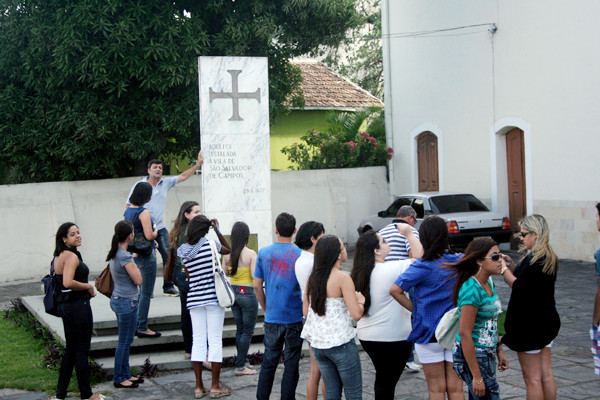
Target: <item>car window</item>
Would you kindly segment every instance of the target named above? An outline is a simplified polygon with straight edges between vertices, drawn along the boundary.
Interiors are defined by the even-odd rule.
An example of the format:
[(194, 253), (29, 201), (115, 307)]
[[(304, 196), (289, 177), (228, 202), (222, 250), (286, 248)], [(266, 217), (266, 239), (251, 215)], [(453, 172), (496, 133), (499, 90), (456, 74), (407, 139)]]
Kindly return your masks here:
[(387, 210), (387, 215), (390, 217), (395, 217), (400, 207), (404, 206), (405, 205), (410, 205), (411, 199), (409, 198), (398, 198)]
[(447, 195), (443, 196), (438, 196), (430, 198), (430, 203), (434, 212), (437, 214), (464, 212), (489, 211), (486, 206), (473, 195)]
[(416, 198), (413, 203), (412, 206), (414, 209), (417, 215), (417, 218), (422, 219), (424, 216), (424, 204), (423, 199), (419, 198)]

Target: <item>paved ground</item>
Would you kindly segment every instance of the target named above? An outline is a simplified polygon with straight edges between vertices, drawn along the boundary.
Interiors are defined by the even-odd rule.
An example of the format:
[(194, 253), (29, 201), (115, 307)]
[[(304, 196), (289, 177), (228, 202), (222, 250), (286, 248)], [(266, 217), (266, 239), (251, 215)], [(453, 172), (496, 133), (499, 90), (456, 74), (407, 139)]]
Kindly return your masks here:
[[(594, 374), (588, 333), (595, 291), (595, 267), (590, 263), (565, 260), (561, 262), (557, 284), (556, 300), (563, 325), (552, 349), (554, 370), (558, 386), (558, 399), (600, 399), (600, 378)], [(179, 373), (171, 373), (150, 379), (137, 390), (114, 389), (110, 381), (99, 385), (94, 390), (106, 394), (109, 399), (141, 399), (145, 400), (174, 399), (193, 399), (194, 379), (192, 371), (183, 371)], [(498, 374), (503, 399), (525, 399), (525, 387), (515, 352), (508, 350), (507, 354), (510, 362), (509, 370)], [(396, 388), (396, 399), (427, 399), (427, 390), (423, 372), (403, 374)], [(222, 382), (233, 390), (230, 399), (254, 399), (258, 376), (235, 377), (231, 369), (223, 369)], [(40, 285), (38, 281), (28, 281), (0, 285), (0, 308), (5, 308), (14, 297), (39, 293)], [(373, 399), (374, 368), (366, 354), (361, 352), (364, 399)], [(48, 394), (10, 390), (0, 390), (0, 399), (23, 400), (39, 400), (48, 398)], [(301, 361), (300, 380), (297, 391), (297, 399), (306, 399), (306, 381), (310, 367), (309, 361), (305, 358)], [(504, 283), (496, 280), (499, 293), (505, 308), (509, 297), (509, 289)], [(278, 398), (281, 371), (277, 372), (272, 398)], [(208, 384), (209, 373), (205, 372), (205, 384)], [(77, 398), (72, 393), (71, 398)]]

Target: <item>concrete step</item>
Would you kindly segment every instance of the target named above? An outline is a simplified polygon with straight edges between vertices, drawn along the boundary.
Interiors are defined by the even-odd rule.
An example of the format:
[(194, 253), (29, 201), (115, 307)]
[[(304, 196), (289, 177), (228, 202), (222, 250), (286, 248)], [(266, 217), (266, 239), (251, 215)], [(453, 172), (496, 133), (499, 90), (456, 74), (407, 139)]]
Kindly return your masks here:
[[(162, 333), (161, 336), (157, 338), (141, 338), (135, 337), (131, 348), (162, 345), (177, 343), (183, 343), (183, 337), (180, 328), (169, 330), (161, 330), (152, 325), (152, 328)], [(93, 336), (91, 343), (91, 351), (94, 352), (110, 349), (115, 349), (118, 342), (118, 334), (115, 333), (111, 335)], [(223, 340), (230, 339), (235, 340), (236, 334), (236, 326), (231, 324), (223, 326)], [(263, 322), (257, 322), (253, 338), (259, 338), (261, 341), (264, 334)]]
[[(146, 359), (149, 358), (152, 365), (156, 365), (160, 371), (169, 371), (183, 369), (192, 369), (192, 363), (184, 358), (184, 352), (180, 350), (168, 350), (164, 351), (156, 351), (144, 353), (143, 352), (131, 354), (129, 359), (130, 367), (134, 368), (139, 372), (144, 364)], [(97, 363), (101, 365), (104, 370), (111, 376), (114, 370), (114, 356), (106, 356), (104, 357), (98, 357), (94, 358)], [(223, 358), (235, 356), (237, 352), (235, 345), (223, 346)], [(249, 353), (264, 352), (264, 347), (262, 343), (251, 343)], [(304, 341), (302, 353), (304, 356), (308, 356), (308, 344)]]

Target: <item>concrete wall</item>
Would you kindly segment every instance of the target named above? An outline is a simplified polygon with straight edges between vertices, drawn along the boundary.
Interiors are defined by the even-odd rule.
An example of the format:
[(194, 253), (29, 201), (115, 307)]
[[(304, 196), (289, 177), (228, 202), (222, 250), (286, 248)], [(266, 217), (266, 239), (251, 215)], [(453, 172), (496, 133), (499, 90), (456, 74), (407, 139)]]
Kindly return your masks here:
[[(589, 50), (590, 39), (600, 36), (600, 27), (596, 17), (600, 12), (600, 1), (578, 0), (576, 8), (569, 2), (525, 2), (517, 0), (458, 0), (453, 2), (398, 0), (383, 0), (383, 10), (386, 116), (387, 130), (392, 132), (394, 150), (393, 169), (410, 173), (393, 175), (392, 195), (417, 190), (416, 135), (429, 130), (438, 136), (439, 181), (441, 190), (470, 192), (483, 199), (489, 199), (493, 210), (508, 213), (505, 134), (514, 126), (524, 130), (526, 195), (527, 213), (542, 213), (551, 223), (553, 244), (561, 257), (591, 260), (591, 250), (600, 246), (600, 236), (594, 230), (594, 202), (600, 200), (600, 191), (597, 181), (600, 116), (600, 75), (596, 72), (600, 66), (600, 53)], [(488, 31), (490, 22), (497, 24), (497, 32), (492, 36)], [(564, 24), (556, 21), (577, 21), (576, 25)], [(425, 31), (438, 31), (430, 34), (414, 34)]]
[[(3, 223), (0, 257), (3, 272), (0, 276), (0, 282), (40, 278), (47, 273), (54, 248), (54, 236), (59, 225), (68, 220), (78, 224), (83, 240), (80, 250), (92, 272), (97, 273), (106, 265), (104, 260), (108, 251), (115, 223), (121, 219), (125, 208), (125, 199), (131, 187), (140, 178), (123, 178), (106, 180), (63, 182), (0, 186), (0, 219)], [(279, 172), (272, 172), (272, 199), (273, 221), (280, 212), (286, 211), (295, 215), (298, 227), (304, 221), (311, 219), (323, 222), (328, 233), (337, 234), (349, 243), (355, 242), (358, 236), (356, 229), (361, 219), (387, 207), (389, 198), (384, 166), (369, 168)], [(197, 200), (200, 204), (202, 199), (201, 176), (195, 175), (170, 191), (165, 212), (165, 224), (170, 228), (183, 200)]]

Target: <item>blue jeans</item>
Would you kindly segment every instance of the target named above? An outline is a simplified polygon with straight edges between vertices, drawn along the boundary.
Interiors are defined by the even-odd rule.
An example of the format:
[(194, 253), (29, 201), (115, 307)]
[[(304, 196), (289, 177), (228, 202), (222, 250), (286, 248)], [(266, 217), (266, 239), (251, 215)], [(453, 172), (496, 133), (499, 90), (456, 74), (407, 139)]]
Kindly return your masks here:
[(235, 302), (232, 306), (232, 311), (236, 325), (236, 339), (237, 357), (235, 366), (237, 370), (243, 370), (248, 365), (247, 356), (249, 348), (254, 331), (256, 323), (258, 311), (258, 305), (253, 286), (237, 285), (232, 285), (235, 292)]
[(314, 358), (318, 365), (325, 384), (325, 389), (327, 400), (340, 400), (343, 386), (344, 392), (346, 400), (362, 400), (362, 383), (361, 364), (356, 344), (353, 338), (349, 343), (327, 349), (320, 349), (311, 347)]
[(175, 264), (173, 272), (173, 281), (178, 288), (180, 293), (181, 317), (181, 328), (183, 337), (184, 349), (185, 352), (191, 354), (192, 348), (192, 324), (190, 314), (187, 308), (187, 297), (189, 290), (189, 280), (182, 267)]
[[(163, 268), (166, 263), (168, 259), (168, 255), (170, 247), (168, 237), (169, 233), (166, 228), (161, 228), (163, 229), (158, 230), (156, 239), (155, 239), (158, 244), (158, 248), (157, 249), (161, 256), (163, 264)], [(170, 288), (174, 287), (174, 282), (170, 281), (163, 281), (163, 291)]]
[(82, 399), (86, 399), (92, 396), (92, 392), (90, 382), (89, 353), (93, 327), (93, 317), (89, 299), (80, 299), (58, 304), (58, 311), (62, 319), (64, 330), (66, 343), (64, 355), (60, 366), (56, 397), (64, 400), (67, 396), (67, 389), (69, 385), (73, 370), (75, 368), (79, 388)]
[(291, 400), (295, 399), (295, 393), (299, 378), (299, 363), (303, 340), (300, 336), (302, 329), (302, 322), (287, 324), (277, 324), (264, 322), (264, 343), (265, 349), (257, 387), (257, 400), (268, 400), (271, 394), (275, 373), (281, 357), (282, 351), (284, 355), (284, 370), (281, 385), (281, 400)]
[(453, 367), (459, 376), (468, 386), (469, 396), (469, 400), (500, 400), (499, 389), (499, 385), (496, 379), (496, 357), (494, 349), (489, 349), (475, 348), (478, 365), (485, 385), (486, 391), (484, 397), (478, 397), (474, 395), (472, 381), (473, 379), (472, 374), (464, 357), (461, 345), (457, 342), (453, 349)]
[(133, 341), (137, 323), (137, 319), (138, 301), (134, 299), (124, 298), (123, 297), (111, 296), (110, 302), (110, 306), (117, 316), (118, 326), (118, 343), (115, 352), (114, 373), (113, 382), (120, 383), (132, 377), (129, 365), (130, 347)]
[(156, 259), (156, 252), (153, 250), (151, 254), (147, 256), (138, 255), (134, 260), (141, 273), (143, 281), (140, 290), (138, 309), (138, 325), (137, 329), (140, 331), (144, 331), (148, 330), (148, 316), (151, 298), (154, 291), (157, 270)]

